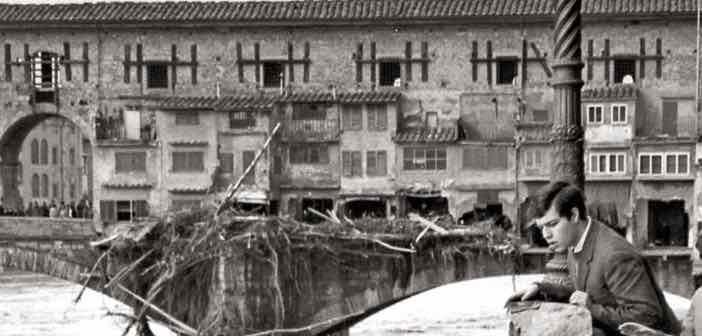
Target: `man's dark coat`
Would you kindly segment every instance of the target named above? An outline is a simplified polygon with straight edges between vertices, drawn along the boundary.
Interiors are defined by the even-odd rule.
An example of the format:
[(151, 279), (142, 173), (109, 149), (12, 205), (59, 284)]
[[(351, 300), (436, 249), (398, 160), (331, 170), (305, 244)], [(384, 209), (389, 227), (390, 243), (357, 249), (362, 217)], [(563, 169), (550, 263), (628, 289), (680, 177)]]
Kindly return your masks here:
[[(675, 335), (680, 332), (680, 324), (665, 299), (661, 289), (656, 282), (653, 274), (645, 260), (626, 240), (604, 224), (591, 220), (591, 226), (581, 251), (576, 254), (569, 252), (568, 257), (570, 276), (576, 290), (586, 292), (591, 300), (590, 310), (595, 326), (608, 334), (618, 335), (617, 327), (626, 322), (636, 322), (667, 333)], [(540, 290), (547, 296), (559, 301), (567, 302), (574, 289), (550, 284), (538, 283)]]

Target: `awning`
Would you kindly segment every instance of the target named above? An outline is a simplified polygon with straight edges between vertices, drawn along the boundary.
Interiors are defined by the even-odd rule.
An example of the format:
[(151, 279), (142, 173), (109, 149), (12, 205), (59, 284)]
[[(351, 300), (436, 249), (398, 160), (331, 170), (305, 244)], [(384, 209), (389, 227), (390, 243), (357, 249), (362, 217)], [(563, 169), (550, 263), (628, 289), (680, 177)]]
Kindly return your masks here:
[(237, 192), (234, 197), (234, 201), (238, 203), (260, 204), (269, 205), (269, 198), (267, 192), (260, 190), (243, 190)]

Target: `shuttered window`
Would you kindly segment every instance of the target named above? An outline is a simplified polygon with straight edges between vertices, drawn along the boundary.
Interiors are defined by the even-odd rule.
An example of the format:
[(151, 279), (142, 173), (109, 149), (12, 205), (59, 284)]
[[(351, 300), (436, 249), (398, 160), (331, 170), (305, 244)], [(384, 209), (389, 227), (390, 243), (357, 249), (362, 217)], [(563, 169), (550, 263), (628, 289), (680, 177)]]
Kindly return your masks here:
[(146, 152), (123, 152), (121, 153), (115, 153), (115, 171), (118, 173), (143, 172), (146, 172)]
[(466, 169), (487, 170), (492, 169), (501, 169), (503, 170), (508, 168), (507, 154), (508, 155), (507, 147), (503, 146), (491, 146), (487, 147), (483, 146), (466, 146), (463, 151), (463, 168)]
[[(243, 151), (242, 154), (242, 174), (253, 161), (253, 160), (255, 156), (255, 152), (253, 151)], [(251, 185), (255, 184), (255, 167), (250, 171), (242, 182), (247, 185)]]
[(173, 172), (199, 172), (204, 171), (204, 152), (173, 152), (172, 155), (173, 166), (172, 169)]
[(366, 174), (369, 176), (383, 176), (387, 175), (387, 156), (386, 151), (368, 151), (366, 155)]
[(442, 148), (405, 148), (403, 151), (403, 169), (408, 170), (445, 170), (447, 165), (447, 160), (446, 149)]
[(368, 130), (375, 131), (383, 131), (387, 130), (388, 121), (386, 105), (372, 104), (367, 106)]
[(362, 105), (344, 105), (343, 107), (342, 124), (343, 130), (362, 130)]
[(104, 200), (100, 202), (100, 212), (101, 218), (104, 222), (111, 223), (118, 221), (133, 221), (141, 218), (148, 217), (149, 213), (148, 204), (146, 200)]
[(343, 173), (345, 177), (355, 177), (362, 176), (361, 151), (342, 151), (342, 159)]
[(306, 146), (296, 146), (290, 148), (290, 164), (329, 164), (329, 158), (328, 147), (323, 145), (308, 145)]
[(219, 158), (220, 164), (220, 168), (222, 173), (229, 174), (233, 173), (233, 154), (231, 153), (220, 153)]

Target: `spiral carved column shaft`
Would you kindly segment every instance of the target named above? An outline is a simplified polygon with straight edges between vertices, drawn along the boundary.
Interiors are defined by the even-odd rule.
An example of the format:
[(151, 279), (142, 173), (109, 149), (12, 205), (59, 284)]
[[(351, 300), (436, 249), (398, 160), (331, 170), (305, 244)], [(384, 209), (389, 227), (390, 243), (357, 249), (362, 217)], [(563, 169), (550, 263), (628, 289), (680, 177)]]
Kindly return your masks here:
[[(554, 32), (554, 79), (552, 83), (554, 90), (554, 103), (553, 126), (550, 136), (552, 146), (551, 169), (551, 180), (564, 180), (574, 184), (584, 190), (584, 156), (583, 141), (584, 135), (581, 117), (581, 98), (580, 91), (583, 85), (581, 77), (581, 72), (583, 65), (581, 58), (581, 19), (580, 14), (581, 0), (557, 0), (556, 9), (557, 19)], [(557, 255), (545, 265), (547, 274), (545, 281), (568, 283), (567, 263), (565, 255)]]

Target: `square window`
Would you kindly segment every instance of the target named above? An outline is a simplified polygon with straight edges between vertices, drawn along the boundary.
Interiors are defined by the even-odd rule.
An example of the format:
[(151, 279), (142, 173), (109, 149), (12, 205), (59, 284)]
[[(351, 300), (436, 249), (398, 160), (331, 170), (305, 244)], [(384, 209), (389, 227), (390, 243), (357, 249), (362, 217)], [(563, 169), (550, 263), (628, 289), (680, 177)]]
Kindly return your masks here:
[(497, 61), (497, 84), (512, 84), (514, 79), (518, 74), (518, 62), (515, 60), (504, 60), (500, 61)]
[(590, 123), (602, 123), (602, 106), (600, 105), (591, 105), (587, 107), (587, 122)]
[(284, 67), (282, 63), (276, 62), (263, 62), (263, 86), (269, 88), (281, 87), (285, 83), (282, 83), (284, 79)]
[(660, 155), (655, 155), (651, 156), (651, 173), (654, 174), (661, 174), (662, 172), (662, 156)]
[(612, 123), (615, 124), (623, 124), (627, 122), (626, 111), (626, 105), (612, 105), (611, 109), (612, 113)]
[(168, 88), (168, 66), (164, 64), (151, 64), (146, 66), (147, 70), (147, 88)]
[(394, 86), (396, 80), (401, 78), (401, 67), (399, 62), (379, 62), (379, 86)]
[(677, 173), (680, 174), (688, 174), (688, 155), (686, 154), (679, 154), (677, 157), (678, 169)]
[(649, 155), (641, 155), (640, 158), (640, 167), (639, 172), (642, 174), (650, 174), (650, 165), (651, 161)]
[(623, 83), (623, 78), (627, 75), (631, 76), (635, 81), (636, 63), (634, 59), (618, 59), (614, 61), (614, 83)]
[(666, 174), (675, 174), (677, 170), (677, 156), (675, 155), (666, 155)]

